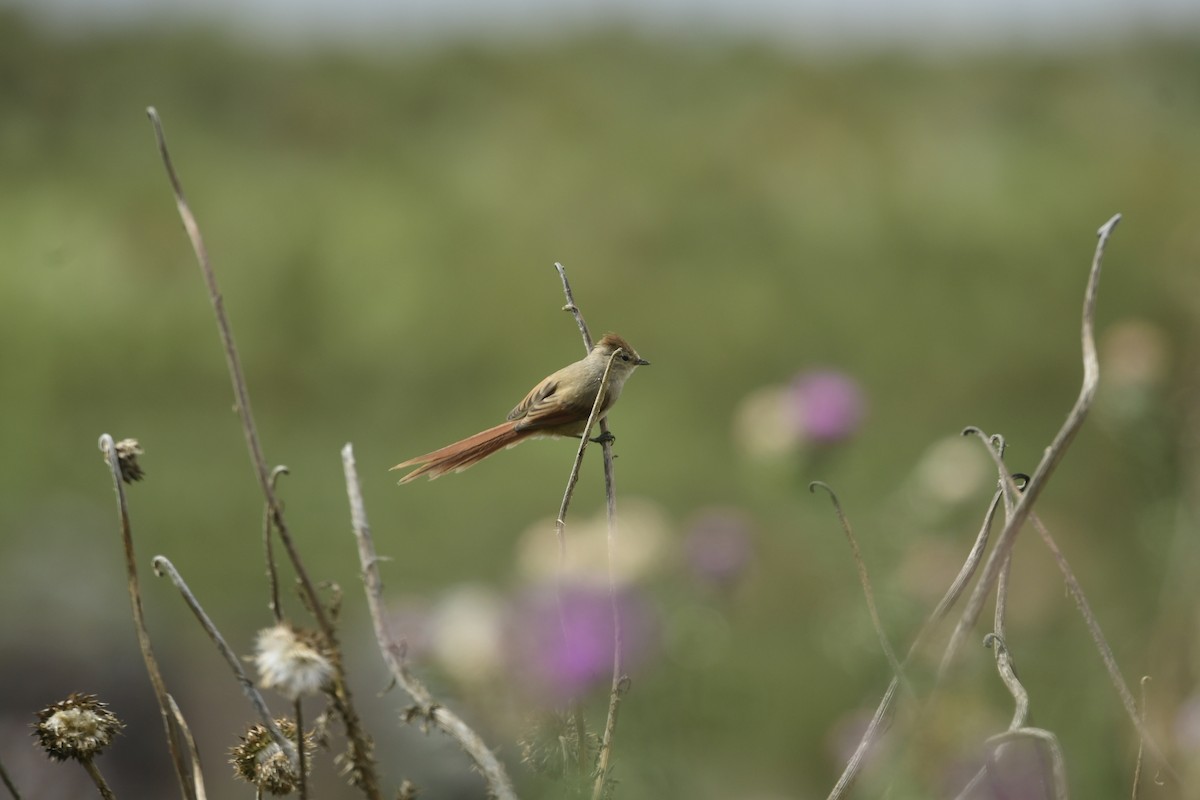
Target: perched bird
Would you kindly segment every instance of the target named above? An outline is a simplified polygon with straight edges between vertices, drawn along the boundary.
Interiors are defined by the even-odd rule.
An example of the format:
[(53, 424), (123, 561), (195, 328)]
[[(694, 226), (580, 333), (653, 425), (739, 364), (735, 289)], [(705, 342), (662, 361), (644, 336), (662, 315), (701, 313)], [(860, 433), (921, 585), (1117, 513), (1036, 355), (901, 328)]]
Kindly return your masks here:
[(417, 466), (399, 480), (401, 485), (425, 474), (432, 479), (451, 472), (460, 472), (498, 451), (515, 445), (527, 439), (548, 436), (582, 436), (606, 372), (609, 368), (608, 379), (596, 419), (603, 418), (617, 400), (626, 380), (638, 366), (649, 364), (620, 336), (610, 333), (603, 336), (583, 359), (560, 369), (539, 382), (509, 414), (505, 422), (442, 448), (397, 464), (392, 470)]

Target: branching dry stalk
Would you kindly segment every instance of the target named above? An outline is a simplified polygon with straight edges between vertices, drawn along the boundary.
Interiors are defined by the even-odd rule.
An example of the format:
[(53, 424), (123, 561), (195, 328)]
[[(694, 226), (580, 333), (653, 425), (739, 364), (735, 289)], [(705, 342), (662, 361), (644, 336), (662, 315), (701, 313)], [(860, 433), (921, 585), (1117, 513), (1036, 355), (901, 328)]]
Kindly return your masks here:
[(178, 730), (174, 727), (170, 699), (152, 647), (143, 611), (128, 506), (114, 439), (105, 432), (99, 439), (99, 448), (107, 460), (113, 480), (124, 550), (128, 589), (139, 647), (158, 703), (170, 753), (184, 800), (197, 800), (196, 789), (189, 778)]
[[(622, 673), (623, 636), (618, 604), (615, 558), (617, 529), (616, 500), (612, 438), (605, 416), (599, 423), (601, 433), (599, 438), (602, 443), (606, 495), (608, 572), (614, 636), (613, 665), (608, 711), (598, 754), (592, 800), (601, 800), (608, 785), (613, 742), (621, 701), (630, 684), (629, 678)], [(561, 280), (566, 301), (564, 309), (572, 314), (580, 331), (586, 352), (590, 352), (593, 346), (592, 337), (583, 316), (575, 302), (564, 267), (556, 261), (555, 266)]]
[(255, 425), (240, 359), (214, 271), (197, 222), (189, 207), (167, 146), (161, 121), (154, 107), (148, 107), (147, 113), (152, 123), (160, 155), (172, 189), (178, 212), (197, 258), (214, 311), (244, 435), (255, 472), (274, 525), (295, 571), (306, 604), (320, 628), (334, 668), (334, 677), (329, 693), (338, 715), (342, 720), (349, 746), (351, 780), (369, 800), (382, 800), (372, 752), (373, 745), (363, 728), (349, 688), (335, 626), (323, 605), (292, 538), (271, 479)]
[(251, 679), (242, 667), (241, 660), (229, 646), (186, 583), (169, 559), (160, 555), (152, 559), (156, 575), (165, 575), (171, 580), (202, 627), (233, 672), (235, 677), (274, 741), (288, 757), (293, 769), (299, 768), (298, 749), (277, 725), (273, 715)]
[(430, 692), (408, 669), (405, 662), (403, 645), (391, 636), (382, 596), (382, 582), (378, 566), (378, 559), (366, 513), (352, 447), (349, 443), (341, 451), (352, 521), (369, 608), (377, 641), (384, 660), (397, 684), (412, 698), (416, 706), (411, 715), (431, 722), (457, 742), (459, 746), (473, 761), (483, 776), (492, 795), (499, 800), (516, 800), (516, 794), (501, 762), (477, 733), (452, 711), (435, 702)]

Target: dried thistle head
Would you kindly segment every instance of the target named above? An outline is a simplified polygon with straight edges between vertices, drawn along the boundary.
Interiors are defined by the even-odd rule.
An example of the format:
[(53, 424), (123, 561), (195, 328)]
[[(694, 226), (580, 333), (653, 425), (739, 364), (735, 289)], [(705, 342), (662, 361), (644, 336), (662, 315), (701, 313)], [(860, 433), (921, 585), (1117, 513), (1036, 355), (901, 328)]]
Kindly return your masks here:
[(332, 684), (334, 669), (331, 660), (325, 655), (320, 635), (312, 631), (297, 630), (287, 623), (281, 623), (260, 631), (257, 638), (254, 658), (262, 688), (274, 688), (288, 698), (294, 700), (302, 696), (316, 694)]
[(128, 438), (117, 442), (114, 446), (122, 479), (127, 483), (141, 480), (144, 476), (144, 472), (136, 459), (144, 453), (137, 439)]
[(70, 759), (86, 761), (100, 754), (124, 725), (95, 695), (83, 693), (73, 693), (66, 699), (37, 712), (38, 721), (34, 726), (34, 735), (51, 759), (62, 761)]
[[(294, 791), (299, 785), (298, 775), (287, 754), (274, 740), (265, 726), (257, 724), (250, 727), (246, 734), (241, 737), (241, 743), (232, 748), (230, 762), (233, 766), (236, 777), (255, 786), (261, 791), (274, 795), (285, 795)], [(277, 719), (276, 723), (287, 738), (295, 743), (297, 737), (297, 727), (291, 719)], [(305, 763), (310, 768), (312, 758), (306, 757), (316, 749), (310, 735), (304, 735)]]

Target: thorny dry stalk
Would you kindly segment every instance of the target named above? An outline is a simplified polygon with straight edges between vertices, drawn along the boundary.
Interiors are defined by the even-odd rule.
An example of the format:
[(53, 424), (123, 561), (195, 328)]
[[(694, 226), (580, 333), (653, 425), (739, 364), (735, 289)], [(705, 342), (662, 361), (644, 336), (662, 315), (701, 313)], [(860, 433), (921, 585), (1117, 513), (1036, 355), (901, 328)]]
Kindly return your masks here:
[(814, 493), (818, 487), (825, 490), (831, 500), (844, 534), (848, 541), (868, 608), (868, 612), (882, 649), (894, 675), (904, 687), (909, 696), (914, 696), (915, 692), (905, 677), (904, 670), (894, 651), (880, 619), (865, 562), (852, 528), (837, 495), (829, 485), (821, 481), (814, 481), (809, 484), (809, 491)]
[(478, 734), (453, 712), (435, 702), (427, 688), (409, 671), (405, 662), (403, 645), (391, 636), (382, 596), (382, 582), (378, 566), (378, 559), (366, 513), (352, 447), (349, 443), (341, 451), (353, 528), (356, 539), (369, 610), (380, 651), (394, 679), (416, 704), (415, 716), (431, 722), (450, 736), (475, 763), (484, 777), (490, 792), (498, 800), (516, 800), (516, 794), (502, 764)]
[(255, 709), (274, 741), (287, 755), (293, 769), (298, 768), (298, 749), (276, 724), (275, 719), (253, 682), (242, 667), (241, 661), (229, 646), (186, 583), (169, 559), (160, 555), (152, 559), (156, 574), (169, 577), (198, 621), (233, 672), (244, 693)]
[[(606, 495), (608, 573), (614, 637), (612, 680), (610, 691), (608, 711), (599, 749), (592, 798), (598, 800), (604, 796), (605, 787), (608, 783), (613, 742), (621, 701), (629, 686), (629, 678), (622, 673), (623, 636), (617, 596), (617, 583), (615, 571), (615, 557), (617, 530), (616, 500), (612, 438), (605, 417), (600, 420), (600, 439), (602, 446)], [(564, 309), (572, 314), (580, 331), (586, 352), (590, 352), (594, 344), (589, 329), (574, 299), (564, 266), (556, 262), (555, 267), (561, 280), (566, 301)]]
[(105, 456), (112, 474), (124, 549), (127, 582), (135, 628), (141, 653), (158, 703), (170, 753), (183, 796), (187, 800), (197, 800), (196, 790), (189, 778), (177, 729), (173, 725), (170, 699), (152, 647), (143, 611), (128, 506), (114, 439), (105, 432), (99, 439), (99, 448)]
[(336, 630), (304, 565), (284, 517), (282, 507), (274, 490), (255, 424), (240, 359), (219, 288), (198, 224), (187, 202), (167, 146), (161, 121), (154, 107), (147, 107), (147, 113), (152, 123), (160, 155), (171, 186), (179, 214), (196, 256), (212, 303), (241, 422), (253, 466), (273, 522), (295, 571), (307, 606), (316, 620), (324, 638), (334, 670), (334, 679), (329, 693), (334, 706), (343, 723), (348, 742), (353, 784), (362, 790), (369, 800), (381, 800), (373, 754), (373, 745), (363, 728), (348, 685)]
[[(1132, 800), (1137, 800), (1139, 792), (1140, 779), (1142, 771), (1145, 741), (1139, 737), (1139, 741), (1135, 763), (1132, 793)], [(1147, 684), (1150, 680), (1150, 676), (1143, 676), (1140, 682), (1141, 706), (1141, 715), (1144, 724), (1146, 716), (1147, 705), (1146, 696), (1146, 688)]]

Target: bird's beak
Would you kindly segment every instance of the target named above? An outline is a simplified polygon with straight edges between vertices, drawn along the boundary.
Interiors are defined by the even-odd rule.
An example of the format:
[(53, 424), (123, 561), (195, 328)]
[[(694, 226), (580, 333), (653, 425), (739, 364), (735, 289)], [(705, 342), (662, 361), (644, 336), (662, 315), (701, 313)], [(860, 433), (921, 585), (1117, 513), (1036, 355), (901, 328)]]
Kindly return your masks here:
[(639, 357), (635, 362), (635, 364), (640, 366), (651, 365), (649, 361)]

